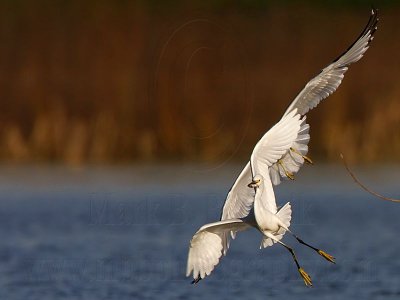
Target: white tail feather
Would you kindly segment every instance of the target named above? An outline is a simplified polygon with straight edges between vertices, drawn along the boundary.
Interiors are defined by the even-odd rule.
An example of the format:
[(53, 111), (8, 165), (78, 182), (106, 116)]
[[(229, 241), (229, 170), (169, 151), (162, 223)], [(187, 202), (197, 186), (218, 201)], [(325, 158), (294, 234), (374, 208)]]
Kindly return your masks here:
[[(276, 214), (280, 220), (285, 228), (289, 228), (290, 227), (291, 217), (292, 212), (290, 202), (287, 202)], [(265, 248), (266, 248), (273, 245), (273, 244), (277, 242), (275, 241), (270, 238), (264, 237), (261, 242), (260, 249)], [(274, 234), (277, 240), (281, 240), (286, 232), (286, 229), (280, 227), (280, 229)]]

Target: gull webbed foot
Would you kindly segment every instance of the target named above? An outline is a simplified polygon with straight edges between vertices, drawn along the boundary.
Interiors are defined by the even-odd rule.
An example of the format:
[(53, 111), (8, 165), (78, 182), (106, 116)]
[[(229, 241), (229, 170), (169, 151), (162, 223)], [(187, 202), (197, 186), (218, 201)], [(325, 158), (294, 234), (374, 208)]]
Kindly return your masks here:
[(290, 150), (295, 153), (301, 156), (307, 164), (313, 165), (313, 161), (309, 157), (302, 154), (296, 149), (295, 149), (291, 147)]
[(285, 168), (281, 159), (279, 159), (278, 162), (279, 165), (283, 170), (286, 176), (287, 177), (292, 180), (294, 180), (294, 176), (293, 173), (290, 172), (285, 169), (287, 168)]

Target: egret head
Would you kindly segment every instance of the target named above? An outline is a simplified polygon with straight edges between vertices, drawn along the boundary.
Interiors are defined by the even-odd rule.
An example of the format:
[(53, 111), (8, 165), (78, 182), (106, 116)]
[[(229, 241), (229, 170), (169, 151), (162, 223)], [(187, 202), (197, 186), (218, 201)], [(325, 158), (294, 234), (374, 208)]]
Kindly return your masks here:
[(262, 176), (257, 174), (257, 175), (254, 176), (252, 182), (251, 181), (248, 185), (249, 188), (257, 188), (261, 185), (262, 181)]

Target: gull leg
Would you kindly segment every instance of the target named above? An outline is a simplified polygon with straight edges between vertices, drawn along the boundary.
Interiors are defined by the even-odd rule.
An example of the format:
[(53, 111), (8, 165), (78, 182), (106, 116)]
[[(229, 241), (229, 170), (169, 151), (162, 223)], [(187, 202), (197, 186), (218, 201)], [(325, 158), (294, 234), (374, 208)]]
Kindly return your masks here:
[(322, 250), (315, 247), (305, 242), (293, 233), (292, 232), (288, 230), (288, 232), (292, 234), (300, 244), (302, 244), (308, 247), (317, 252), (317, 253), (328, 261), (334, 264), (336, 263), (335, 260), (335, 258), (331, 255)]
[(300, 275), (304, 281), (305, 285), (311, 287), (312, 285), (311, 277), (308, 275), (300, 265), (298, 261), (295, 253), (293, 249), (284, 243), (279, 240), (276, 239), (274, 235), (267, 232), (263, 233), (268, 237), (272, 239), (283, 246), (290, 252), (295, 263), (298, 269), (298, 271)]
[(308, 164), (312, 165), (313, 163), (313, 162), (310, 158), (306, 156), (301, 154), (297, 149), (291, 147), (290, 150), (291, 151), (303, 157), (304, 161)]
[(281, 159), (279, 159), (278, 162), (278, 166), (280, 166), (283, 170), (285, 174), (289, 179), (294, 180), (294, 175), (290, 172), (288, 172), (285, 168)]

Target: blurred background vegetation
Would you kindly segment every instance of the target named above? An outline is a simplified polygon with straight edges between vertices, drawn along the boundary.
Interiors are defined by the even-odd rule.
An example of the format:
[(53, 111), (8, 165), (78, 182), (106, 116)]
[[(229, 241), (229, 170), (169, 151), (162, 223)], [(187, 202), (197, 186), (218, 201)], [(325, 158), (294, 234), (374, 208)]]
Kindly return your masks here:
[[(170, 1), (40, 0), (36, 1), (0, 0), (0, 161), (5, 162), (30, 163), (63, 163), (77, 165), (89, 163), (174, 162), (203, 162), (214, 163), (242, 161), (248, 158), (254, 145), (264, 132), (278, 120), (288, 105), (309, 79), (346, 49), (358, 35), (369, 18), (370, 1), (199, 1)], [(308, 116), (312, 135), (310, 156), (336, 162), (341, 151), (353, 162), (400, 162), (400, 6), (398, 1), (378, 1), (381, 22), (373, 43), (363, 59), (351, 67), (339, 89)]]

